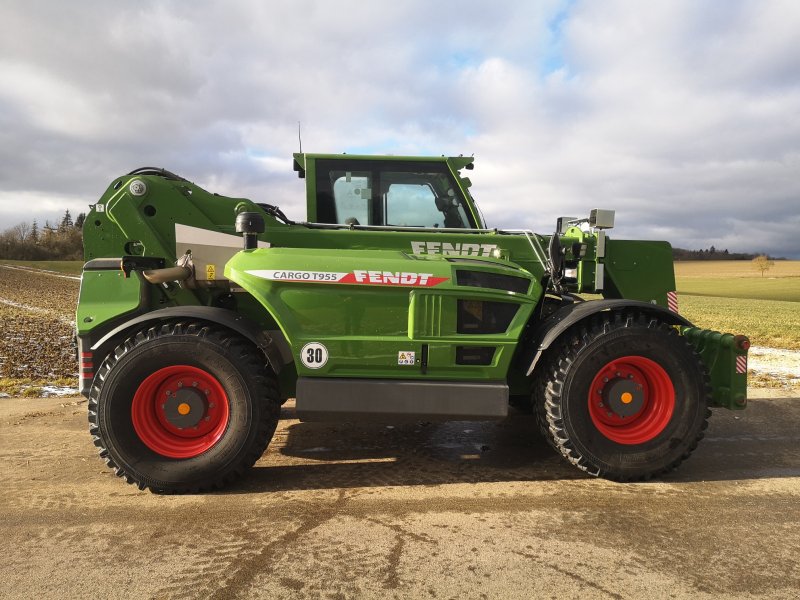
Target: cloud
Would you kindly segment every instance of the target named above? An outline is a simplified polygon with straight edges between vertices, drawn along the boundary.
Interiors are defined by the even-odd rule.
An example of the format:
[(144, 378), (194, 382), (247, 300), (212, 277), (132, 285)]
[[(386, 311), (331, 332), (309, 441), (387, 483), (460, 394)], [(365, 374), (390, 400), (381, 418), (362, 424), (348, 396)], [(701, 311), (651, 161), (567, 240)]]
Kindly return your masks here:
[(95, 200), (115, 176), (142, 165), (164, 166), (214, 191), (279, 204), (292, 218), (304, 218), (303, 186), (291, 169), (291, 153), (297, 150), (297, 122), (302, 121), (303, 147), (307, 151), (409, 154), (477, 154), (474, 193), (491, 225), (550, 231), (558, 215), (585, 215), (593, 206), (618, 210), (616, 236), (665, 238), (677, 246), (761, 250), (800, 257), (795, 229), (800, 201), (800, 121), (800, 8), (790, 1), (661, 1), (641, 6), (620, 0), (512, 2), (494, 8), (477, 1), (450, 3), (271, 2), (193, 3), (190, 11), (180, 2), (105, 2), (98, 0), (80, 4), (3, 3), (0, 13), (0, 149), (0, 229), (51, 210), (54, 221), (68, 208), (75, 214)]

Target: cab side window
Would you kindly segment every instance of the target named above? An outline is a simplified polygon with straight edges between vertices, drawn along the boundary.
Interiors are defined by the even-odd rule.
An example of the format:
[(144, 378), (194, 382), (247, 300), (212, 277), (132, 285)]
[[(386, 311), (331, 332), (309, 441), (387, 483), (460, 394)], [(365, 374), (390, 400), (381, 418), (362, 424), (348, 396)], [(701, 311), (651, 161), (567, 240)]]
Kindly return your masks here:
[(357, 225), (361, 224), (366, 225), (371, 223), (370, 217), (372, 200), (371, 177), (369, 172), (332, 171), (331, 176), (336, 218), (334, 222)]
[(319, 222), (354, 225), (442, 228), (467, 228), (474, 227), (463, 197), (446, 165), (434, 162), (424, 163), (386, 161), (330, 160), (321, 159), (317, 163), (316, 217)]

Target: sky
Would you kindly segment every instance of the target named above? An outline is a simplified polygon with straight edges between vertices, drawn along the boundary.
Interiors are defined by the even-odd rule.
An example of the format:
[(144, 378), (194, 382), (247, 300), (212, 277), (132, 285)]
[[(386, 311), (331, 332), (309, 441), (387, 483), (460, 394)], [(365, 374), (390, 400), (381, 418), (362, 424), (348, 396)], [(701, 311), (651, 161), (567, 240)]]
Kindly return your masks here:
[(162, 166), (214, 192), (279, 205), (290, 218), (305, 219), (303, 183), (292, 170), (291, 153), (298, 150), (298, 121), (305, 152), (476, 156), (472, 191), (490, 226), (553, 232), (557, 216), (587, 216), (592, 208), (616, 209), (615, 238), (666, 239), (676, 247), (724, 249), (800, 258), (800, 4), (794, 0), (577, 0), (356, 2), (341, 0), (115, 1), (3, 0), (0, 13), (0, 231), (22, 221), (58, 222), (67, 208), (75, 216), (100, 196), (111, 180), (140, 166)]

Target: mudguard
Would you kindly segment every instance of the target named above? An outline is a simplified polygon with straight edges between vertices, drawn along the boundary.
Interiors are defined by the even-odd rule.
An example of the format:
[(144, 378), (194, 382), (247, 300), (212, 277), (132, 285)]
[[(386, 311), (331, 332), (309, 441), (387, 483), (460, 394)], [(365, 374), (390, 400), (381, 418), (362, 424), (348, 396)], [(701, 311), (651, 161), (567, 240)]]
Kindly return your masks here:
[(646, 314), (651, 314), (660, 318), (668, 324), (692, 327), (691, 323), (683, 317), (661, 306), (645, 302), (621, 299), (595, 300), (570, 304), (559, 309), (541, 322), (535, 327), (529, 347), (533, 349), (533, 356), (529, 358), (530, 362), (526, 374), (530, 376), (542, 354), (546, 350), (558, 339), (561, 334), (572, 326), (584, 319), (600, 312), (614, 312), (626, 309), (636, 309)]

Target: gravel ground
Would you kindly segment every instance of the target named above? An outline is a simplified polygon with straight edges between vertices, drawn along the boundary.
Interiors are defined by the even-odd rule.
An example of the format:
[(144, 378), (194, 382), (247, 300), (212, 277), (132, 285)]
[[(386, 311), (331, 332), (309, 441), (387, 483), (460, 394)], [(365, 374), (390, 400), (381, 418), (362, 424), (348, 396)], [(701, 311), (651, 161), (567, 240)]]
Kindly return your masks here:
[(300, 423), (290, 403), (284, 407), (278, 431), (266, 453), (244, 480), (220, 493), (190, 496), (156, 496), (126, 484), (102, 464), (88, 436), (86, 403), (81, 399), (42, 399), (0, 399), (0, 556), (0, 596), (7, 599), (50, 598), (296, 598), (300, 599), (399, 598), (507, 599), (512, 598), (708, 599), (797, 598), (800, 587), (800, 415), (798, 399), (754, 400), (745, 412), (715, 411), (701, 446), (676, 472), (649, 483), (619, 484), (588, 478), (560, 460), (536, 433), (532, 417), (516, 414), (501, 422), (388, 425)]

